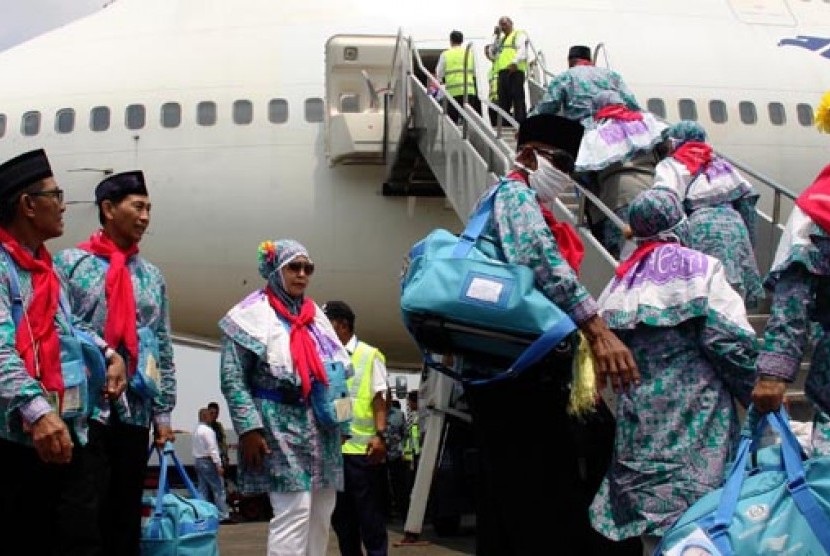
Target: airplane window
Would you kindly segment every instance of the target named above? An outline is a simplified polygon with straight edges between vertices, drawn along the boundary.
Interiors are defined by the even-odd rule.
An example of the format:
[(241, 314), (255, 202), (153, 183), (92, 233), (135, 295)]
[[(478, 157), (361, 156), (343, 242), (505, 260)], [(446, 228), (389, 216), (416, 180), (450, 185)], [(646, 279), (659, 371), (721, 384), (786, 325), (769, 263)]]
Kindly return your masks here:
[(780, 126), (786, 124), (786, 118), (785, 109), (782, 103), (778, 102), (772, 102), (768, 104), (768, 110), (769, 118), (772, 124)]
[(681, 119), (688, 120), (692, 120), (696, 121), (698, 119), (698, 115), (695, 102), (690, 99), (680, 99), (678, 103), (679, 113)]
[(233, 122), (240, 125), (247, 125), (251, 123), (253, 119), (253, 105), (251, 101), (247, 100), (236, 100), (233, 105)]
[(216, 124), (217, 118), (217, 106), (215, 102), (209, 101), (202, 101), (197, 104), (197, 124), (203, 126), (212, 126)]
[(752, 125), (757, 123), (757, 111), (755, 106), (753, 102), (747, 101), (741, 101), (739, 104), (739, 112), (742, 123)]
[(661, 118), (666, 118), (666, 110), (664, 101), (662, 99), (654, 98), (650, 98), (647, 102), (647, 110), (652, 113)]
[(269, 121), (274, 124), (285, 123), (288, 119), (289, 112), (287, 100), (278, 98), (276, 99), (270, 99), (268, 107), (268, 113)]
[(93, 131), (106, 131), (110, 125), (110, 108), (103, 106), (93, 107), (90, 113), (90, 129)]
[(56, 114), (55, 123), (55, 129), (57, 133), (61, 133), (63, 134), (72, 132), (74, 130), (75, 118), (75, 111), (70, 108), (59, 109)]
[(728, 118), (727, 114), (727, 110), (725, 102), (718, 100), (713, 100), (709, 102), (709, 111), (710, 117), (713, 123), (725, 123)]
[(7, 119), (5, 114), (0, 114), (0, 137), (4, 137), (6, 130)]
[(21, 133), (26, 136), (33, 136), (38, 134), (40, 130), (41, 116), (40, 112), (35, 111), (31, 111), (24, 114), (22, 118), (22, 124)]
[(132, 130), (145, 128), (146, 122), (146, 109), (144, 105), (138, 104), (134, 104), (126, 106), (125, 117), (125, 127)]
[(803, 126), (812, 126), (814, 122), (814, 118), (812, 106), (809, 104), (801, 103), (797, 105), (797, 114), (799, 123)]
[(312, 123), (323, 122), (323, 100), (319, 98), (309, 98), (305, 100), (305, 121)]
[(161, 110), (161, 126), (167, 128), (173, 128), (178, 127), (181, 123), (181, 104), (173, 102), (163, 103)]

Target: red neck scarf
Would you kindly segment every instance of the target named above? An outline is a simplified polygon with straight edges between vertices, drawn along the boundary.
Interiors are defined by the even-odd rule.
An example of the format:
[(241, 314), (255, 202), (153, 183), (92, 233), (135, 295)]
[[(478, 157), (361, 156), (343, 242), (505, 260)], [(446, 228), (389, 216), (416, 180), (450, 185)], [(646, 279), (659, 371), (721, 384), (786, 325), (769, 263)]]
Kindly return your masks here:
[(269, 303), (281, 317), (288, 321), (291, 326), (290, 331), (290, 350), (293, 363), (300, 377), (303, 395), (307, 399), (311, 389), (311, 374), (317, 380), (327, 385), (328, 380), (324, 370), (323, 364), (309, 330), (309, 325), (313, 322), (316, 311), (316, 306), (309, 297), (304, 299), (299, 315), (292, 315), (281, 301), (270, 289), (265, 288)]
[(107, 344), (116, 348), (123, 346), (129, 355), (129, 373), (131, 377), (134, 372), (138, 361), (138, 342), (135, 297), (130, 272), (126, 264), (128, 259), (139, 252), (137, 243), (126, 249), (122, 249), (102, 230), (98, 230), (85, 242), (77, 245), (81, 249), (108, 260), (109, 264), (105, 279), (105, 290), (107, 306), (107, 313), (104, 331), (104, 338)]
[[(576, 231), (569, 224), (560, 222), (555, 217), (549, 209), (540, 203), (540, 207), (542, 215), (557, 243), (560, 251), (563, 257), (569, 264), (577, 275), (584, 257), (584, 246)], [(506, 178), (529, 184), (526, 177), (522, 172), (517, 171), (513, 171)]]
[(813, 183), (798, 196), (795, 202), (813, 221), (827, 233), (830, 234), (830, 165), (828, 165), (821, 172)]
[(686, 166), (689, 172), (693, 175), (697, 174), (701, 167), (707, 166), (712, 161), (712, 148), (708, 144), (700, 142), (688, 141), (680, 146), (671, 156)]
[(59, 278), (53, 269), (51, 255), (42, 244), (36, 252), (37, 259), (4, 229), (0, 228), (0, 241), (11, 257), (22, 268), (30, 272), (32, 277), (33, 295), (28, 308), (16, 329), (15, 346), (23, 361), (29, 375), (39, 380), (48, 391), (57, 392), (62, 400), (64, 388), (60, 357), (60, 344), (55, 323), (55, 319), (59, 304), (60, 288)]
[(624, 105), (617, 104), (606, 106), (598, 110), (594, 116), (595, 121), (599, 121), (603, 119), (611, 119), (627, 121), (638, 121), (643, 119), (643, 115), (640, 112), (628, 109)]
[(631, 255), (624, 261), (619, 264), (615, 270), (615, 275), (619, 278), (623, 277), (642, 260), (658, 247), (669, 242), (661, 241), (649, 241), (639, 245)]
[(579, 58), (581, 59), (576, 59), (573, 64), (573, 66), (590, 66), (595, 65), (591, 61), (583, 59)]

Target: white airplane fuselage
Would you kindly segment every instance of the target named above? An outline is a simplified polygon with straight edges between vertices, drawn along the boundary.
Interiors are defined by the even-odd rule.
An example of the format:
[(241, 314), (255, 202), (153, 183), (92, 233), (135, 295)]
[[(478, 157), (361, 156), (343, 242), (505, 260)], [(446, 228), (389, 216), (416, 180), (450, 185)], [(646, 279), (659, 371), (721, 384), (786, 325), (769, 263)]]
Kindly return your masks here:
[[(330, 166), (325, 153), (325, 124), (305, 121), (305, 100), (324, 98), (325, 41), (338, 33), (395, 35), (400, 27), (422, 45), (443, 49), (449, 32), (457, 27), (483, 44), (499, 16), (508, 14), (546, 56), (551, 72), (562, 71), (568, 45), (604, 43), (613, 68), (621, 73), (642, 104), (652, 97), (665, 100), (668, 120), (678, 121), (678, 99), (693, 99), (715, 147), (796, 191), (803, 189), (827, 162), (828, 139), (797, 120), (797, 104), (814, 105), (830, 84), (830, 60), (818, 49), (778, 45), (780, 40), (799, 36), (830, 37), (830, 6), (820, 2), (667, 1), (663, 0), (560, 2), (470, 3), (457, 1), (394, 4), (365, 0), (310, 0), (301, 4), (256, 0), (120, 0), (97, 13), (0, 54), (0, 111), (7, 119), (5, 134), (0, 138), (0, 161), (34, 148), (45, 147), (69, 202), (92, 201), (94, 188), (106, 171), (144, 170), (153, 204), (151, 229), (141, 244), (142, 253), (161, 267), (168, 283), (173, 325), (175, 333), (216, 340), (218, 319), (239, 299), (264, 283), (256, 268), (256, 246), (264, 239), (295, 238), (305, 245), (318, 266), (308, 293), (319, 303), (335, 298), (347, 300), (356, 309), (359, 334), (382, 349), (393, 366), (417, 365), (421, 360), (400, 319), (398, 281), (402, 259), (412, 244), (437, 227), (459, 230), (460, 219), (442, 198), (385, 197), (380, 193), (387, 169), (377, 165)], [(97, 211), (91, 203), (68, 205), (65, 236), (49, 244), (53, 251), (85, 239), (97, 226)], [(125, 127), (125, 108), (134, 103), (146, 106), (146, 125), (139, 130)], [(216, 125), (196, 125), (196, 105), (207, 100), (217, 104)], [(181, 125), (162, 128), (159, 113), (165, 102), (181, 105)], [(90, 111), (99, 105), (112, 109), (107, 131), (90, 131)], [(243, 126), (232, 121), (233, 104), (242, 99), (253, 103), (253, 122)], [(55, 131), (55, 114), (66, 107), (75, 111), (75, 131), (63, 134)], [(274, 98), (287, 100), (288, 121), (274, 124), (268, 120), (268, 102)], [(21, 117), (32, 110), (42, 113), (41, 130), (31, 137), (21, 134)], [(728, 107), (728, 121), (718, 125), (709, 121), (708, 104), (719, 99)], [(785, 106), (787, 123), (776, 127), (767, 116), (767, 105), (777, 101)], [(737, 105), (748, 100), (757, 106), (758, 123), (742, 124)]]

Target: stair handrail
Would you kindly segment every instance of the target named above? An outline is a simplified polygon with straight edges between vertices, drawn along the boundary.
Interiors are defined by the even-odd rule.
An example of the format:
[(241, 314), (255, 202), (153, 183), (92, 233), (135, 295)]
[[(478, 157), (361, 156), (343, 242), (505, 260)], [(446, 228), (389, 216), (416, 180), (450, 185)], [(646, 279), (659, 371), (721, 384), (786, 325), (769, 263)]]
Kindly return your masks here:
[[(403, 29), (399, 27), (396, 39), (395, 47), (393, 53), (387, 87), (384, 93), (383, 105), (384, 110), (383, 119), (383, 127), (382, 160), (388, 165), (389, 145), (389, 130), (390, 100), (394, 94), (399, 81), (402, 85), (402, 99), (408, 99), (408, 93), (406, 89), (407, 82), (404, 75), (410, 73), (410, 69), (401, 64), (400, 71), (397, 71), (401, 45), (406, 39), (403, 34)], [(406, 123), (402, 126), (400, 135), (398, 138), (399, 142), (406, 132), (411, 116), (409, 102), (405, 101), (400, 104), (403, 108), (402, 120)]]
[[(528, 56), (528, 67), (540, 68), (541, 72), (540, 74), (543, 78), (542, 85), (545, 89), (548, 84), (548, 77), (555, 77), (556, 74), (548, 70), (546, 66), (546, 60), (543, 51), (537, 50), (534, 44), (530, 38), (529, 34), (526, 34), (527, 38), (527, 42), (526, 43), (528, 51), (532, 52), (534, 56), (532, 62)], [(538, 75), (533, 76), (538, 83)]]
[(607, 47), (605, 46), (604, 42), (599, 42), (595, 47), (593, 53), (592, 59), (594, 64), (596, 64), (600, 52), (603, 53), (605, 60), (606, 67), (609, 69), (612, 69), (608, 55)]

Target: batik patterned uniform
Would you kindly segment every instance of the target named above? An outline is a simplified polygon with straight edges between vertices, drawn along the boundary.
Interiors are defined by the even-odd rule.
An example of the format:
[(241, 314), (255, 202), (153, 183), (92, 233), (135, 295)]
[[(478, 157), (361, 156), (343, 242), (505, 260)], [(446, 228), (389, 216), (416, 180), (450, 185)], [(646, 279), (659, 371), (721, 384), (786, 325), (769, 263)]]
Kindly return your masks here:
[(743, 297), (748, 307), (755, 307), (764, 294), (753, 248), (756, 220), (755, 206), (759, 196), (752, 187), (728, 162), (717, 156), (713, 156), (711, 163), (695, 178), (683, 164), (670, 156), (656, 165), (654, 187), (662, 187), (674, 191), (682, 201), (689, 219), (691, 234), (689, 246), (719, 259), (724, 265), (729, 282)]
[(810, 322), (819, 322), (808, 376), (805, 382), (805, 393), (815, 406), (816, 412), (812, 441), (813, 455), (830, 455), (830, 236), (796, 205), (793, 210), (782, 237), (770, 272), (764, 284), (773, 294), (770, 317), (765, 329), (763, 346), (757, 365), (759, 374), (775, 376), (791, 382), (797, 377), (808, 339), (812, 337)]
[(520, 181), (505, 179), (495, 196), (493, 216), (484, 229), (484, 235), (496, 238), (502, 250), (502, 259), (511, 263), (527, 266), (533, 271), (536, 283), (543, 293), (579, 325), (597, 313), (597, 305), (564, 258), (559, 246), (544, 219), (534, 190)]
[(624, 275), (613, 279), (598, 300), (604, 319), (631, 350), (640, 371), (641, 385), (618, 396), (613, 460), (589, 511), (594, 529), (616, 541), (645, 534), (660, 536), (697, 499), (721, 485), (727, 463), (731, 458), (741, 429), (733, 395), (746, 406), (754, 383), (756, 340), (739, 295), (729, 286), (722, 265), (717, 259), (671, 242), (658, 247)]
[[(121, 422), (147, 428), (152, 420), (158, 426), (171, 424), (171, 414), (176, 402), (176, 382), (172, 341), (170, 335), (169, 310), (164, 278), (157, 267), (139, 255), (133, 255), (127, 262), (132, 281), (137, 314), (137, 327), (147, 327), (154, 331), (159, 345), (159, 356), (160, 394), (155, 399), (146, 400), (128, 388), (123, 397), (113, 403)], [(89, 324), (103, 336), (107, 313), (105, 281), (108, 267), (107, 261), (78, 248), (69, 248), (58, 253), (54, 259), (55, 268), (66, 282), (73, 314)], [(102, 408), (98, 407), (93, 416), (100, 417)]]
[(562, 109), (562, 115), (571, 120), (580, 121), (593, 115), (592, 99), (604, 91), (617, 91), (624, 102), (626, 107), (632, 110), (641, 110), (633, 94), (628, 88), (619, 74), (605, 68), (588, 65), (579, 65), (570, 68), (552, 79), (542, 100), (534, 107), (529, 116), (540, 114), (558, 114)]
[[(48, 406), (39, 382), (30, 376), (16, 348), (16, 328), (12, 315), (11, 280), (8, 259), (0, 256), (0, 438), (33, 447), (32, 434), (24, 432), (21, 414), (39, 417)], [(30, 272), (15, 265), (24, 311), (30, 306), (33, 292)], [(78, 417), (66, 422), (81, 441), (86, 442), (88, 430), (86, 417)], [(58, 310), (55, 319), (59, 334), (71, 334), (71, 329), (62, 311)], [(25, 325), (25, 321), (21, 318), (21, 325)]]
[[(292, 362), (289, 346), (289, 330), (277, 317), (263, 291), (256, 291), (236, 306), (219, 322), (222, 333), (221, 384), (235, 429), (239, 436), (251, 430), (262, 429), (271, 453), (264, 456), (264, 464), (261, 469), (249, 469), (242, 460), (239, 464), (239, 489), (244, 494), (275, 492), (284, 493), (330, 488), (343, 489), (343, 464), (339, 428), (327, 429), (317, 425), (311, 405), (301, 400), (301, 382)], [(322, 361), (339, 361), (351, 370), (350, 358), (321, 309), (317, 306), (310, 332)], [(284, 401), (279, 402), (252, 396), (252, 387), (280, 392), (284, 395)]]

